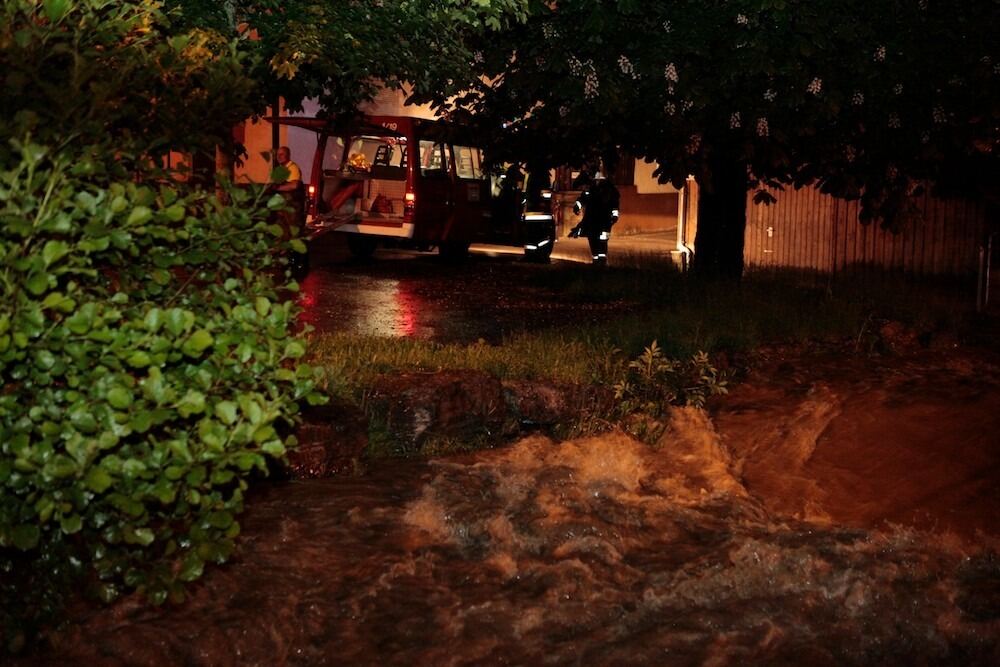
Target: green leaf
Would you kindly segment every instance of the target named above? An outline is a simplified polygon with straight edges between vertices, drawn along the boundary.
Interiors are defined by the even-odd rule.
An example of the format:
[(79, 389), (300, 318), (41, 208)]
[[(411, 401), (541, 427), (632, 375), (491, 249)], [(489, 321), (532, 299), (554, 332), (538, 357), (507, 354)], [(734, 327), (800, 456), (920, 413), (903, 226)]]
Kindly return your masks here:
[(113, 480), (109, 473), (102, 468), (98, 467), (93, 467), (87, 474), (85, 480), (87, 487), (96, 493), (102, 493), (110, 487)]
[[(270, 210), (278, 210), (284, 208), (286, 204), (284, 197), (279, 194), (275, 194), (266, 202), (266, 207)], [(274, 170), (273, 174), (282, 168), (279, 167)], [(275, 180), (275, 182), (279, 182), (276, 176), (272, 176)], [(287, 178), (287, 171), (285, 177)]]
[(126, 226), (136, 226), (144, 224), (152, 219), (152, 212), (147, 206), (136, 206), (130, 213), (126, 221)]
[(49, 274), (45, 272), (33, 272), (24, 283), (29, 292), (37, 296), (45, 292), (49, 286)]
[(42, 254), (43, 261), (46, 268), (50, 266), (69, 253), (69, 245), (62, 241), (47, 241), (43, 247)]
[(148, 527), (136, 528), (133, 533), (135, 541), (142, 546), (148, 546), (155, 540), (155, 536), (152, 530)]
[(44, 10), (49, 20), (54, 23), (60, 21), (66, 14), (70, 8), (70, 4), (69, 0), (44, 0), (43, 5)]
[(205, 411), (205, 395), (199, 391), (189, 390), (177, 405), (177, 409), (180, 415), (185, 418), (189, 417), (194, 414), (199, 414)]
[(133, 415), (129, 423), (130, 427), (136, 432), (141, 434), (147, 432), (152, 427), (154, 420), (154, 416), (152, 412), (148, 411), (142, 411)]
[(78, 532), (82, 529), (83, 522), (81, 516), (77, 514), (72, 514), (60, 518), (60, 527), (65, 534), (74, 534)]
[(255, 298), (255, 309), (258, 315), (264, 318), (268, 313), (270, 311), (271, 305), (270, 301), (265, 297), (260, 296)]
[(167, 311), (165, 323), (168, 331), (174, 336), (178, 336), (191, 327), (195, 321), (194, 314), (179, 308), (172, 308)]
[(237, 420), (237, 408), (236, 404), (230, 401), (219, 401), (214, 408), (214, 413), (219, 420), (228, 425), (232, 425)]
[[(53, 292), (48, 294), (41, 304), (42, 308), (56, 310), (63, 313), (67, 313), (72, 312), (76, 304), (76, 301), (60, 292)], [(4, 333), (1, 329), (0, 333)]]
[(36, 547), (40, 538), (40, 529), (37, 525), (23, 524), (15, 527), (11, 532), (11, 539), (13, 546), (23, 551), (27, 551)]
[(43, 468), (43, 474), (54, 479), (63, 479), (74, 475), (79, 469), (78, 464), (71, 458), (65, 455), (61, 454), (53, 457)]
[(182, 352), (188, 356), (194, 357), (198, 356), (207, 348), (212, 344), (214, 340), (211, 334), (206, 329), (199, 329), (192, 334), (182, 346)]
[(279, 440), (272, 440), (265, 443), (260, 447), (262, 451), (278, 459), (286, 453), (286, 448)]
[(297, 359), (305, 355), (305, 347), (301, 342), (293, 340), (288, 343), (285, 348), (284, 355), (287, 358)]
[(189, 582), (194, 581), (202, 576), (204, 568), (204, 561), (197, 555), (191, 552), (184, 560), (178, 576), (181, 581)]
[(133, 368), (144, 368), (150, 365), (151, 361), (149, 354), (140, 350), (138, 350), (131, 353), (126, 359), (126, 363)]
[(163, 323), (163, 312), (160, 308), (152, 307), (146, 314), (143, 319), (143, 323), (146, 330), (152, 333), (156, 333), (159, 330)]
[(131, 406), (133, 399), (131, 391), (130, 391), (123, 387), (113, 387), (108, 393), (107, 398), (110, 405), (117, 410), (123, 410)]
[(78, 311), (64, 321), (66, 325), (72, 333), (81, 335), (87, 333), (93, 325), (96, 313), (96, 306), (91, 303), (83, 305)]
[(179, 222), (184, 219), (186, 212), (185, 207), (180, 204), (176, 204), (169, 207), (163, 211), (164, 216), (171, 222)]

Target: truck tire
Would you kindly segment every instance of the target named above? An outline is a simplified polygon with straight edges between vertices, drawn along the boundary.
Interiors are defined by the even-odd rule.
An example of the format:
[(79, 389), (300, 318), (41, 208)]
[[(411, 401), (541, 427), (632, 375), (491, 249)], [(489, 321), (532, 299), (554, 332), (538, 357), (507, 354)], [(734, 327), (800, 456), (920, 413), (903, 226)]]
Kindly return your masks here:
[(441, 258), (447, 261), (455, 262), (465, 260), (468, 255), (470, 244), (469, 242), (455, 241), (443, 241), (438, 246), (438, 251)]
[(348, 233), (347, 240), (348, 248), (352, 256), (356, 259), (368, 259), (373, 255), (378, 243), (377, 239), (373, 236), (361, 234)]
[(525, 260), (540, 263), (547, 263), (550, 259), (553, 250), (554, 242), (550, 241), (550, 242), (539, 248), (533, 250), (525, 249), (524, 254)]

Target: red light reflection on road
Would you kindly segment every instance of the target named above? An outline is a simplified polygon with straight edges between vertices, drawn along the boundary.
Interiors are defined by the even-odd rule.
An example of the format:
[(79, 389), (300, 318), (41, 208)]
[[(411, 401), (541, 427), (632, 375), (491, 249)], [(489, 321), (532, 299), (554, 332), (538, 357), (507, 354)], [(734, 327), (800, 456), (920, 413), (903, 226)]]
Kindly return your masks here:
[(415, 290), (414, 282), (389, 278), (375, 278), (317, 270), (312, 272), (301, 282), (298, 303), (301, 309), (298, 319), (300, 324), (313, 326), (316, 332), (341, 332), (394, 337), (423, 337), (433, 335), (434, 327), (428, 325), (428, 305)]

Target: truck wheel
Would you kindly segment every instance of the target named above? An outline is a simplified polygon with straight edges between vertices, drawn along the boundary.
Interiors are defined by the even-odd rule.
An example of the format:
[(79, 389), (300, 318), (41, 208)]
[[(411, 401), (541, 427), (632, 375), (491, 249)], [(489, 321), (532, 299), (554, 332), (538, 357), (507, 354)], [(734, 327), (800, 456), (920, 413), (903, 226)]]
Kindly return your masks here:
[(528, 261), (540, 263), (547, 263), (551, 256), (554, 244), (551, 240), (550, 242), (539, 248), (533, 250), (525, 249), (524, 254), (526, 260)]
[(468, 242), (454, 241), (447, 241), (439, 243), (438, 251), (441, 258), (447, 261), (461, 261), (467, 258), (470, 245)]
[(377, 246), (377, 238), (368, 235), (349, 233), (347, 237), (347, 242), (348, 248), (352, 256), (357, 259), (366, 259), (372, 256)]

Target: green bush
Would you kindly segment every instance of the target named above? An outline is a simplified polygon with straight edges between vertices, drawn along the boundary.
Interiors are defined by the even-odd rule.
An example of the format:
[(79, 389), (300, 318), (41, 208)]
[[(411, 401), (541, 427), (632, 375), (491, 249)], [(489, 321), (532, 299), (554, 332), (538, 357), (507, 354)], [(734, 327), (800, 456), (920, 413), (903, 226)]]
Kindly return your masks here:
[[(278, 227), (268, 219), (283, 200), (252, 189), (201, 190), (155, 168), (156, 156), (171, 148), (185, 122), (190, 147), (214, 140), (191, 129), (192, 116), (211, 112), (228, 93), (250, 89), (239, 77), (239, 60), (218, 39), (173, 34), (153, 3), (84, 1), (6, 2), (0, 28), (0, 66), (8, 84), (0, 95), (2, 129), (22, 138), (0, 148), (0, 599), (8, 648), (18, 648), (30, 623), (46, 620), (68, 590), (86, 590), (107, 601), (135, 589), (156, 603), (183, 597), (184, 584), (200, 577), (206, 563), (222, 563), (232, 554), (248, 481), (284, 455), (300, 400), (316, 400), (313, 369), (297, 361), (305, 354), (304, 342), (292, 334), (295, 304), (279, 288), (286, 275)], [(156, 89), (172, 98), (167, 110), (133, 118)], [(60, 95), (72, 91), (101, 98), (86, 109), (73, 97), (60, 106)], [(237, 118), (225, 116), (204, 122), (206, 128), (231, 125)], [(115, 80), (119, 73), (99, 70), (117, 63), (129, 80)], [(65, 127), (51, 123), (69, 108)], [(244, 100), (237, 95), (231, 108), (240, 114)]]
[(72, 542), (75, 558), (91, 564), (106, 600), (125, 587), (145, 589), (155, 602), (180, 593), (180, 583), (198, 578), (206, 561), (224, 562), (232, 550), (248, 474), (253, 470), (266, 471), (266, 458), (283, 456), (285, 446), (277, 428), (296, 412), (296, 403), (313, 389), (312, 370), (294, 364), (305, 352), (302, 342), (289, 335), (294, 303), (279, 300), (267, 270), (275, 265), (273, 232), (266, 219), (267, 210), (221, 205), (214, 195), (133, 184), (90, 187), (35, 145), (26, 145), (21, 164), (0, 174), (0, 259), (0, 374), (4, 386), (0, 401), (0, 547), (24, 551), (53, 548), (54, 543)]
[(709, 396), (724, 394), (728, 391), (728, 381), (724, 373), (716, 369), (710, 362), (707, 353), (699, 352), (686, 361), (671, 359), (664, 355), (655, 339), (638, 358), (629, 363), (625, 376), (614, 387), (619, 412), (625, 416), (637, 412), (658, 419), (670, 405), (690, 405), (703, 408)]

